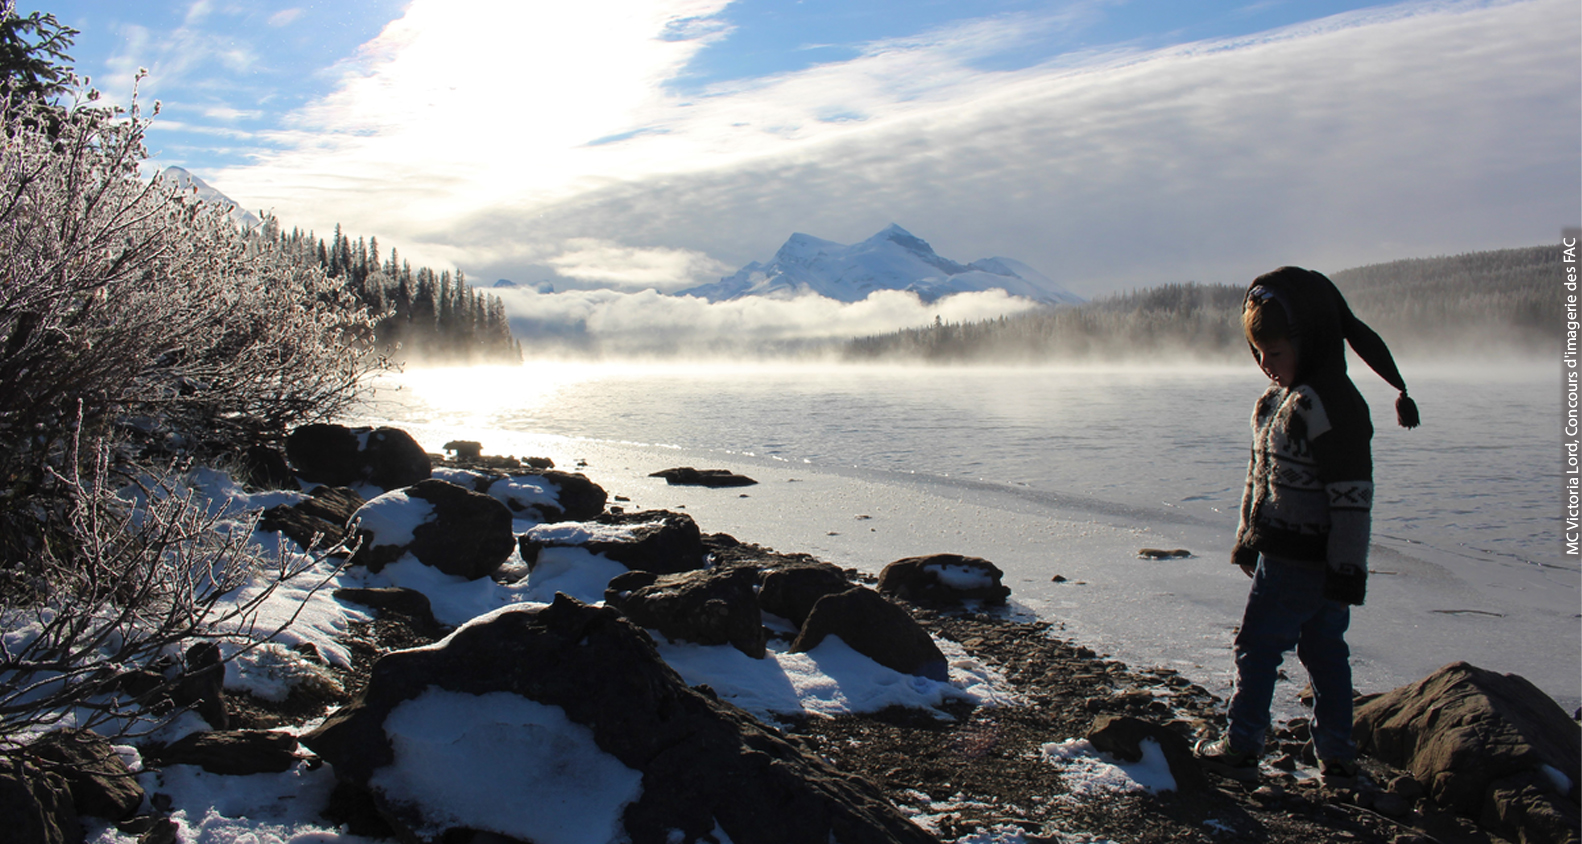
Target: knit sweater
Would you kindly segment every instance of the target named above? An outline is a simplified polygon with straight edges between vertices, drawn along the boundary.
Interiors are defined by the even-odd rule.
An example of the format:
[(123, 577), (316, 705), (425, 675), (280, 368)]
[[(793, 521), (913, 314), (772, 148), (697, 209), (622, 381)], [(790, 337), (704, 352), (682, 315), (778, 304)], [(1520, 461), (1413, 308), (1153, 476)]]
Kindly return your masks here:
[[(1364, 403), (1343, 402), (1351, 411), (1332, 420), (1317, 389), (1307, 383), (1288, 389), (1273, 385), (1259, 398), (1252, 417), (1253, 443), (1237, 534), (1236, 546), (1286, 559), (1327, 565), (1338, 570), (1352, 565), (1366, 572), (1373, 494), (1370, 440), (1373, 431)], [(1349, 380), (1341, 376), (1345, 387), (1351, 387)], [(1354, 411), (1361, 406), (1360, 420)]]

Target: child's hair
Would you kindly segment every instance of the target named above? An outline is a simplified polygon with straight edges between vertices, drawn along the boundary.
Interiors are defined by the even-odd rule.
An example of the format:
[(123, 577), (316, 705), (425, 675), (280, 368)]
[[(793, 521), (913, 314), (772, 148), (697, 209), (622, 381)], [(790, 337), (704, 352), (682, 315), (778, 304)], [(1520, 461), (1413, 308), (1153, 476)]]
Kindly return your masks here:
[(1284, 339), (1288, 340), (1292, 339), (1291, 325), (1284, 308), (1272, 295), (1262, 288), (1254, 288), (1247, 297), (1242, 317), (1244, 331), (1248, 340), (1262, 344)]

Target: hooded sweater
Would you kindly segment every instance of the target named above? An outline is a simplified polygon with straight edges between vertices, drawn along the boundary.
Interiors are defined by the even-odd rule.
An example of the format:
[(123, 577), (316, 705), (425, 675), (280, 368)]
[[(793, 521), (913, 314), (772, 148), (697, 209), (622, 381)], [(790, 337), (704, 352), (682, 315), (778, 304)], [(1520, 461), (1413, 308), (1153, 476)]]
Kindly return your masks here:
[(1297, 368), (1290, 388), (1273, 385), (1258, 399), (1252, 418), (1253, 441), (1233, 558), (1241, 561), (1251, 552), (1328, 567), (1336, 571), (1366, 572), (1373, 497), (1371, 446), (1373, 429), (1367, 405), (1346, 373), (1346, 319), (1356, 322), (1331, 282), (1320, 274), (1288, 266), (1257, 279), (1250, 292), (1271, 296), (1284, 307), (1297, 351)]

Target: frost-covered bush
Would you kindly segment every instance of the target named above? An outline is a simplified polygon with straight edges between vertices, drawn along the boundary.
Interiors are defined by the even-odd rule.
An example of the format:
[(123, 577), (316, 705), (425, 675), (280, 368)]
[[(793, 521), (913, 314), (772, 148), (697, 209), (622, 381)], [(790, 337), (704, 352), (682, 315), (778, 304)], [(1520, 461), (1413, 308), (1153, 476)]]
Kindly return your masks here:
[[(293, 425), (338, 415), (357, 397), (362, 376), (382, 363), (371, 348), (372, 327), (362, 306), (318, 267), (283, 249), (273, 229), (248, 231), (189, 191), (142, 174), (148, 121), (138, 108), (106, 107), (58, 62), (73, 33), (48, 18), (19, 19), (11, 0), (0, 4), (0, 182), (0, 754), (32, 733), (62, 722), (126, 729), (127, 676), (140, 676), (138, 698), (159, 695), (145, 680), (197, 641), (227, 638), (230, 656), (271, 638), (288, 619), (273, 612), (258, 630), (259, 611), (277, 592), (301, 595), (300, 577), (328, 578), (334, 564), (289, 552), (267, 553), (252, 541), (252, 518), (223, 517), (159, 467), (280, 437)], [(45, 39), (30, 46), (19, 34), (28, 30)], [(143, 490), (128, 497), (127, 484), (140, 483)]]
[[(140, 177), (147, 120), (137, 111), (102, 107), (90, 90), (64, 106), (31, 99), (5, 115), (0, 147), (0, 514), (0, 551), (10, 563), (40, 550), (37, 506), (53, 495), (48, 467), (64, 468), (67, 444), (80, 418), (83, 436), (187, 447), (278, 436), (291, 424), (337, 415), (356, 397), (360, 377), (380, 363), (366, 341), (372, 330), (362, 309), (318, 267), (289, 256), (267, 233), (241, 229), (219, 208), (158, 179)], [(122, 448), (118, 456), (135, 460), (136, 452)]]
[(91, 474), (57, 478), (70, 502), (65, 532), (73, 541), (59, 551), (47, 547), (25, 571), (9, 570), (0, 593), (0, 755), (47, 729), (70, 725), (118, 735), (151, 724), (152, 706), (178, 689), (183, 652), (198, 641), (229, 641), (228, 658), (240, 656), (277, 635), (295, 620), (295, 613), (263, 612), (274, 594), (288, 584), (303, 599), (324, 586), (340, 566), (326, 555), (346, 549), (323, 549), (313, 555), (267, 551), (251, 541), (255, 512), (238, 519), (193, 490), (177, 472), (146, 477), (128, 489), (114, 490), (109, 483), (108, 448), (99, 446)]

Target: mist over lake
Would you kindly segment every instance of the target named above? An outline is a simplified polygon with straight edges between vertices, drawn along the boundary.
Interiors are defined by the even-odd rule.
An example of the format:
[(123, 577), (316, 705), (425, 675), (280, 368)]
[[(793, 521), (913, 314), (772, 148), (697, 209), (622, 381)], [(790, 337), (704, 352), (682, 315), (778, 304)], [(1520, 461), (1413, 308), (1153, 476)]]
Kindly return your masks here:
[[(1266, 381), (1253, 367), (1117, 366), (1021, 368), (758, 364), (530, 362), (520, 368), (412, 370), (367, 410), (366, 418), (396, 420), (433, 451), (452, 437), (481, 440), (487, 453), (552, 455), (564, 469), (586, 460), (585, 472), (637, 508), (685, 508), (708, 530), (870, 571), (909, 554), (950, 551), (985, 556), (1005, 569), (1015, 603), (1118, 655), (1228, 681), (1230, 629), (1238, 622), (1246, 581), (1227, 561), (1249, 447), (1248, 416)], [(1353, 649), (1360, 691), (1389, 689), (1457, 659), (1528, 677), (1569, 708), (1578, 704), (1577, 565), (1561, 557), (1558, 492), (1552, 483), (1559, 374), (1554, 364), (1432, 365), (1408, 360), (1401, 365), (1425, 423), (1412, 432), (1394, 426), (1392, 389), (1357, 366), (1353, 376), (1373, 409), (1376, 498), (1368, 605), (1354, 613)], [(734, 468), (761, 481), (744, 492), (669, 488), (646, 473), (676, 465)], [(1171, 563), (1138, 561), (1135, 551), (1145, 546), (1187, 548), (1195, 557)], [(1057, 573), (1084, 586), (1051, 583)]]

